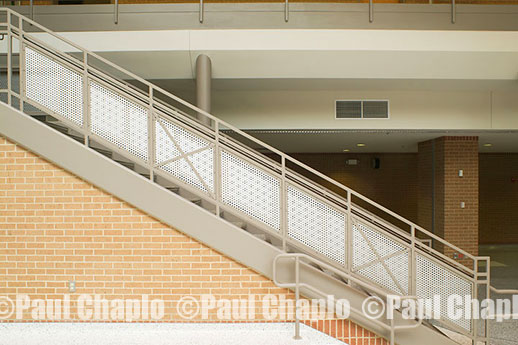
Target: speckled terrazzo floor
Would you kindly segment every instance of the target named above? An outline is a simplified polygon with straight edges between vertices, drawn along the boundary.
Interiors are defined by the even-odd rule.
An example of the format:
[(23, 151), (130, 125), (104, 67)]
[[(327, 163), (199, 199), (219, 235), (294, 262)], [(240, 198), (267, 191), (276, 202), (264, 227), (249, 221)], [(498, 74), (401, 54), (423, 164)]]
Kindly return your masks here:
[(224, 324), (166, 323), (53, 323), (0, 323), (0, 344), (5, 345), (144, 345), (261, 345), (336, 345), (344, 343), (337, 340), (307, 326), (301, 325), (302, 340), (293, 340), (293, 324), (281, 323)]
[[(479, 254), (485, 256), (490, 256), (492, 261), (491, 274), (491, 284), (498, 289), (518, 289), (518, 245), (499, 245), (497, 246), (481, 246), (479, 249)], [(490, 321), (489, 326), (493, 345), (518, 345), (518, 320), (507, 320), (500, 322)], [(492, 295), (493, 298), (510, 298), (510, 295)]]

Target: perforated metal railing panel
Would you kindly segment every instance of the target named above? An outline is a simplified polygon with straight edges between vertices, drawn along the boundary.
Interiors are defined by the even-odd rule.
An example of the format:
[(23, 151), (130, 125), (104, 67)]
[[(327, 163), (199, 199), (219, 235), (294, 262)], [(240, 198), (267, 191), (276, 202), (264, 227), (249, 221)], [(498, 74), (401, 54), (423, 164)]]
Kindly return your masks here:
[(193, 186), (205, 192), (213, 193), (214, 189), (214, 149), (210, 142), (198, 135), (162, 117), (158, 117), (155, 122), (155, 163), (159, 165), (159, 168), (165, 171), (188, 184)]
[(266, 224), (278, 231), (280, 227), (281, 218), (280, 213), (280, 179), (269, 172), (256, 166), (232, 153), (222, 150), (221, 153), (221, 177), (222, 199), (224, 203), (233, 207)]
[[(88, 113), (84, 114), (83, 83), (85, 76), (55, 55), (40, 52), (41, 48), (24, 47), (25, 73), (19, 76), (25, 78), (25, 97), (31, 103), (57, 117), (71, 122), (79, 126), (90, 125), (88, 129), (100, 139), (147, 162), (180, 181), (208, 194), (214, 199), (218, 191), (222, 198), (218, 201), (243, 213), (294, 241), (344, 268), (350, 266), (354, 274), (361, 276), (390, 291), (405, 295), (409, 294), (411, 283), (410, 255), (411, 245), (375, 225), (376, 219), (372, 222), (354, 217), (350, 220), (353, 227), (348, 229), (348, 214), (346, 209), (323, 198), (292, 181), (281, 183), (283, 176), (279, 170), (270, 169), (259, 161), (240, 154), (223, 144), (217, 157), (213, 140), (193, 126), (172, 117), (164, 116), (159, 110), (151, 117), (150, 105), (136, 100), (141, 98), (131, 96), (131, 92), (101, 81), (97, 74), (88, 76)], [(472, 279), (415, 247), (416, 273), (413, 277), (418, 297), (428, 298), (438, 294), (442, 297), (440, 308), (444, 322), (470, 332), (472, 328), (470, 320), (449, 320), (446, 315), (446, 298), (452, 294), (471, 296), (473, 289)], [(283, 219), (287, 222), (285, 232), (281, 231)], [(148, 141), (154, 133), (155, 142), (150, 145)], [(283, 195), (286, 208), (281, 207)], [(348, 256), (347, 249), (350, 245), (352, 252)], [(147, 161), (154, 154), (154, 162)], [(346, 242), (347, 237), (351, 239), (351, 243)], [(349, 256), (353, 262), (346, 262)]]
[[(418, 298), (432, 299), (436, 295), (440, 296), (440, 318), (469, 332), (472, 330), (472, 319), (463, 317), (456, 319), (448, 317), (448, 298), (453, 295), (460, 295), (463, 299), (467, 297), (471, 300), (473, 293), (473, 283), (459, 274), (446, 267), (439, 264), (434, 260), (424, 255), (416, 253), (416, 294)], [(429, 306), (433, 307), (433, 303)]]
[(92, 132), (118, 147), (131, 153), (141, 159), (147, 162), (148, 156), (148, 110), (143, 106), (95, 81), (89, 81), (91, 128)]
[(391, 291), (404, 295), (408, 295), (410, 279), (409, 276), (410, 269), (409, 248), (403, 244), (377, 230), (373, 226), (369, 226), (356, 218), (353, 218), (352, 233), (352, 268), (354, 272), (363, 276), (375, 282)]
[(345, 257), (346, 253), (345, 246), (346, 220), (346, 215), (344, 211), (340, 211), (334, 208), (299, 188), (288, 184), (287, 191), (287, 224), (289, 238), (294, 239), (314, 250), (341, 264), (345, 264)]
[(80, 74), (68, 67), (55, 61), (51, 58), (33, 49), (26, 47), (25, 52), (25, 85), (27, 98), (38, 103), (54, 113), (71, 121), (79, 126), (83, 126), (83, 78)]

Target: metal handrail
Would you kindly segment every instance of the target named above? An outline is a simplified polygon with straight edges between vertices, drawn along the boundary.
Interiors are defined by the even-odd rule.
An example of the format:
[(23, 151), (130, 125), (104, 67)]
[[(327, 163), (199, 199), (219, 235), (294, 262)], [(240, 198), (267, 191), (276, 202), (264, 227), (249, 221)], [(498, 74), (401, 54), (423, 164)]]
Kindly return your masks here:
[[(297, 253), (278, 254), (273, 261), (273, 267), (272, 280), (277, 286), (285, 288), (295, 288), (295, 304), (296, 308), (295, 317), (295, 339), (300, 339), (300, 322), (298, 310), (298, 301), (300, 297), (300, 289), (303, 288), (310, 290), (323, 297), (327, 297), (327, 294), (310, 284), (300, 282), (300, 264), (301, 260), (305, 260), (328, 270), (341, 277), (346, 279), (348, 283), (353, 282), (358, 285), (387, 299), (388, 295), (384, 290), (377, 288), (349, 274), (339, 270), (328, 264), (305, 254)], [(295, 259), (295, 282), (291, 283), (283, 283), (277, 280), (277, 263), (283, 259)], [(389, 325), (377, 319), (370, 319), (379, 326), (390, 332), (390, 344), (395, 345), (395, 333), (400, 330), (405, 330), (417, 328), (422, 324), (423, 320), (420, 316), (414, 325), (405, 325), (395, 326), (392, 318)], [(349, 310), (358, 315), (363, 315), (363, 312), (353, 307)], [(401, 300), (411, 299), (417, 301), (417, 296), (402, 296)]]
[[(450, 5), (451, 23), (454, 24), (456, 23), (456, 0), (450, 0)], [(371, 24), (374, 20), (374, 4), (373, 0), (368, 0), (368, 20)], [(118, 24), (119, 16), (119, 5), (118, 0), (114, 0), (114, 24)], [(203, 24), (204, 18), (204, 0), (199, 0), (199, 22)], [(287, 23), (289, 20), (289, 0), (285, 0), (284, 9), (284, 21)], [(29, 0), (29, 17), (34, 20), (34, 5), (33, 0)], [(429, 4), (433, 4), (433, 0), (429, 0)]]
[(492, 286), (490, 286), (490, 290), (495, 293), (498, 294), (518, 294), (518, 289), (497, 289)]
[(115, 0), (114, 3), (114, 24), (118, 24), (119, 20), (119, 0)]
[[(331, 200), (346, 212), (348, 224), (345, 236), (351, 236), (352, 216), (357, 214), (351, 211), (362, 212), (352, 201), (353, 196), (409, 226), (410, 233), (391, 225), (390, 230), (398, 233), (406, 239), (411, 253), (411, 265), (415, 268), (415, 254), (420, 248), (415, 244), (420, 240), (415, 232), (424, 234), (473, 260), (475, 265), (485, 258), (473, 256), (423, 228), (310, 167), (246, 133), (134, 74), (62, 37), (33, 21), (9, 9), (3, 9), (7, 14), (8, 35), (19, 39), (22, 54), (24, 45), (35, 45), (41, 50), (47, 50), (53, 56), (64, 59), (63, 63), (84, 76), (84, 83), (87, 84), (87, 80), (100, 80), (109, 88), (119, 93), (124, 92), (125, 96), (135, 99), (144, 107), (148, 107), (150, 124), (153, 120), (153, 114), (162, 114), (185, 124), (211, 142), (216, 152), (220, 152), (221, 148), (239, 148), (255, 160), (254, 164), (268, 165), (281, 182), (281, 203), (280, 213), (281, 221), (279, 234), (282, 238), (284, 250), (288, 241), (292, 241), (287, 232), (286, 185), (295, 183), (299, 186), (309, 187), (318, 192), (326, 204)], [(31, 33), (36, 28), (82, 52), (82, 60), (75, 55), (70, 55), (53, 48)], [(93, 58), (144, 85), (148, 90), (140, 90), (88, 64)], [(271, 160), (222, 132), (228, 130), (232, 131), (279, 156), (281, 163)], [(290, 163), (330, 183), (347, 194), (345, 198), (298, 174), (286, 166)], [(211, 120), (212, 126), (205, 125), (158, 96), (159, 94), (194, 112), (198, 116), (203, 116)], [(222, 202), (219, 180), (215, 178), (214, 194), (208, 193), (209, 198), (216, 206), (218, 216), (221, 208), (225, 209), (227, 205)], [(97, 140), (103, 140), (89, 131), (89, 112), (85, 101), (85, 127), (81, 128), (71, 122), (72, 126), (84, 134), (86, 145), (91, 137)], [(431, 248), (424, 253), (430, 252), (451, 268), (460, 269), (461, 264)], [(150, 178), (152, 181), (157, 167), (154, 161), (154, 145), (148, 145), (148, 164)], [(9, 103), (12, 95), (20, 98), (22, 108), (24, 102), (32, 103), (24, 95), (22, 87), (19, 95), (9, 88)], [(476, 276), (472, 277), (474, 270), (465, 267), (469, 274), (461, 271), (471, 283), (476, 283)], [(409, 280), (412, 285), (416, 279), (415, 271), (409, 270)], [(347, 267), (340, 267), (341, 274), (351, 274), (351, 268)], [(214, 163), (215, 172), (218, 172), (219, 157), (217, 154)], [(18, 20), (17, 26), (11, 23), (11, 16), (17, 16)], [(24, 31), (24, 23), (31, 24), (31, 32)], [(149, 143), (154, 143), (153, 131), (151, 129)], [(88, 100), (87, 87), (85, 87), (83, 100)], [(351, 238), (346, 238), (347, 243), (352, 246)], [(351, 250), (347, 249), (345, 255), (351, 255)], [(345, 265), (350, 265), (351, 261), (348, 257)], [(10, 86), (10, 73), (8, 73), (8, 83)], [(370, 222), (376, 225), (376, 218)], [(129, 157), (129, 153), (119, 152)]]
[(289, 0), (285, 0), (285, 19), (284, 17), (285, 22), (288, 22), (289, 20)]
[[(471, 259), (475, 259), (475, 256), (455, 246), (430, 232), (411, 221), (390, 210), (367, 197), (357, 192), (337, 181), (310, 167), (302, 162), (267, 144), (232, 125), (218, 118), (159, 87), (153, 84), (133, 73), (96, 54), (55, 33), (48, 29), (8, 8), (4, 8), (3, 10), (17, 16), (22, 20), (30, 24), (77, 49), (83, 52), (88, 57), (92, 57), (127, 75), (128, 76), (145, 85), (149, 88), (149, 94), (154, 94), (159, 93), (164, 95), (186, 107), (218, 124), (219, 129), (224, 128), (235, 132), (247, 139), (291, 162), (303, 169), (321, 178), (355, 197), (359, 198), (380, 210), (411, 227), (414, 227), (423, 233), (439, 241), (443, 244)], [(92, 69), (89, 65), (87, 69)], [(23, 33), (26, 35), (31, 33)]]
[[(334, 180), (294, 158), (289, 156), (269, 145), (242, 131), (226, 122), (221, 120), (159, 87), (152, 84), (140, 77), (120, 67), (106, 59), (94, 53), (83, 48), (71, 41), (58, 35), (35, 22), (22, 16), (15, 12), (7, 8), (3, 10), (13, 15), (18, 16), (21, 22), (26, 22), (52, 36), (83, 52), (87, 60), (92, 57), (123, 73), (148, 87), (150, 95), (159, 93), (164, 95), (199, 114), (200, 114), (212, 120), (216, 127), (229, 129), (237, 133), (247, 139), (265, 148), (281, 157), (284, 163), (288, 161), (343, 190), (350, 195), (359, 198), (374, 207), (407, 225), (440, 242), (444, 245), (462, 254), (466, 257), (475, 260), (474, 256), (428, 231), (423, 228), (379, 204), (365, 196)], [(92, 67), (86, 66), (87, 71), (92, 70)], [(24, 36), (31, 35), (28, 33), (23, 33)], [(326, 193), (326, 191), (321, 186), (320, 188)]]

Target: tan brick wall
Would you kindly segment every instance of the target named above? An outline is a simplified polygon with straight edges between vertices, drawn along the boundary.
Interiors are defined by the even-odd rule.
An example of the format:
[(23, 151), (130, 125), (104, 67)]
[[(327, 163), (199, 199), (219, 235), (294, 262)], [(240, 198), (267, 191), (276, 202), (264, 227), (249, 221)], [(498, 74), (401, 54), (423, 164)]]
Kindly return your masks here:
[[(99, 294), (106, 298), (138, 299), (145, 295), (165, 301), (165, 322), (186, 322), (176, 312), (176, 303), (184, 295), (199, 296), (212, 293), (216, 298), (245, 299), (252, 293), (258, 301), (265, 294), (274, 294), (289, 299), (293, 299), (293, 293), (277, 287), (267, 278), (147, 215), (137, 209), (5, 139), (0, 137), (0, 294), (14, 299), (16, 294), (26, 294), (32, 299), (61, 299), (68, 294), (68, 280), (76, 281), (77, 291), (71, 294)], [(315, 324), (306, 322), (320, 330), (352, 344), (380, 344), (382, 339), (350, 322), (332, 318)], [(219, 322), (215, 311), (210, 314), (209, 321)], [(73, 302), (71, 320), (77, 319)], [(24, 315), (25, 321), (32, 321), (30, 315)], [(254, 321), (266, 321), (260, 317)]]

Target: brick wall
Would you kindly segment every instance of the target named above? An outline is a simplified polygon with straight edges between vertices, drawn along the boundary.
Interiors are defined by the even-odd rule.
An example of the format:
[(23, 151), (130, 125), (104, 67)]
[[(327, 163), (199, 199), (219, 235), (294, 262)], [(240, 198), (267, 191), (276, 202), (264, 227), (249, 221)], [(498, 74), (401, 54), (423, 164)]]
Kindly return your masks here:
[[(253, 294), (257, 300), (268, 293), (292, 299), (293, 293), (276, 287), (271, 280), (242, 265), (147, 215), (137, 209), (7, 140), (0, 136), (0, 296), (8, 296), (14, 299), (16, 294), (26, 294), (32, 299), (63, 299), (68, 293), (68, 281), (75, 280), (77, 291), (71, 294), (99, 294), (109, 300), (114, 298), (137, 299), (144, 295), (165, 301), (165, 322), (188, 322), (177, 313), (176, 305), (181, 296), (211, 294), (219, 298), (246, 298)], [(305, 323), (351, 344), (386, 344), (385, 340), (347, 320), (331, 319)], [(72, 302), (71, 319), (77, 321), (77, 310)], [(216, 311), (209, 314), (209, 321), (218, 322)], [(29, 314), (23, 314), (24, 320), (33, 321)], [(266, 321), (259, 317), (254, 321)]]
[[(443, 237), (447, 240), (474, 255), (478, 254), (479, 188), (478, 137), (443, 137), (438, 139), (438, 149), (439, 153), (444, 155), (443, 177), (445, 182), (443, 184), (444, 188), (443, 208), (439, 203), (439, 209), (444, 209), (444, 214), (442, 218), (444, 222), (442, 226), (438, 224), (438, 234), (443, 233)], [(463, 170), (463, 177), (458, 177), (460, 168)], [(465, 202), (465, 209), (460, 207), (460, 202)]]
[[(478, 244), (479, 192), (478, 137), (458, 137), (452, 136), (450, 137), (442, 137), (419, 144), (419, 169), (420, 174), (419, 181), (419, 223), (430, 230), (432, 221), (434, 225), (434, 233), (473, 255), (478, 255)], [(434, 204), (432, 204), (432, 196), (428, 195), (433, 189), (435, 193)], [(453, 257), (453, 251), (446, 249), (445, 254)], [(459, 170), (463, 170), (463, 177), (459, 177)], [(465, 202), (465, 207), (461, 209), (461, 202)], [(437, 246), (438, 250), (443, 250), (442, 246)], [(431, 209), (435, 209), (434, 213), (430, 215)]]
[[(341, 154), (325, 153), (301, 153), (292, 155), (301, 161), (361, 193), (429, 230), (434, 226), (437, 234), (471, 253), (478, 253), (478, 142), (476, 137), (444, 137), (419, 143), (419, 154), (406, 153), (402, 154), (392, 153), (345, 153)], [(494, 194), (491, 200), (500, 199), (491, 207), (481, 207), (480, 218), (484, 220), (485, 227), (498, 227), (510, 232), (518, 226), (518, 222), (513, 213), (513, 195), (510, 191), (498, 197)], [(488, 163), (481, 166), (481, 182), (489, 185), (483, 190), (489, 193), (494, 189), (486, 182), (493, 176)], [(374, 157), (381, 158), (381, 169), (373, 169), (371, 163)], [(346, 166), (345, 159), (359, 159), (358, 166)], [(507, 215), (505, 222), (497, 217), (498, 212), (493, 212), (500, 207), (502, 213)], [(510, 162), (501, 166), (509, 172), (516, 163)], [(317, 181), (338, 192), (339, 190), (315, 177)], [(464, 169), (464, 177), (458, 178), (458, 169)], [(466, 202), (466, 208), (460, 209), (460, 201)], [(443, 250), (441, 246), (436, 244), (436, 249)], [(510, 173), (500, 173), (503, 178)], [(433, 210), (435, 203), (435, 219)], [(487, 231), (481, 228), (481, 232)]]
[(518, 153), (484, 153), (479, 155), (480, 169), (480, 193), (479, 238), (480, 244), (518, 244)]
[(431, 141), (422, 142), (418, 144), (418, 153), (417, 157), (418, 173), (418, 197), (417, 203), (418, 207), (417, 218), (417, 224), (432, 232), (434, 225), (434, 214), (433, 216), (434, 202), (433, 198), (434, 184), (433, 177), (434, 175), (433, 170), (435, 166), (434, 161), (434, 141), (430, 140)]

